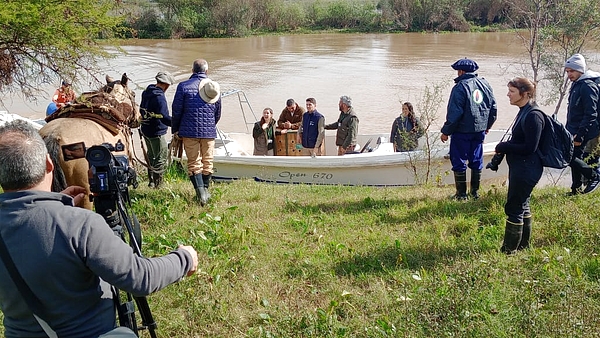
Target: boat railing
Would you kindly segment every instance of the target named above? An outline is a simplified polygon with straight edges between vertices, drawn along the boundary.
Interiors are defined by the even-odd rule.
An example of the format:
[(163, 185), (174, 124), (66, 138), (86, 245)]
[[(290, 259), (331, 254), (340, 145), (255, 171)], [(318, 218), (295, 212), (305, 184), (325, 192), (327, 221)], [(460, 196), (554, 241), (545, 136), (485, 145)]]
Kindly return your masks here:
[[(246, 95), (244, 91), (239, 89), (232, 89), (221, 93), (221, 97), (224, 98), (232, 95), (237, 94), (238, 100), (246, 128), (246, 132), (250, 132), (250, 126), (253, 126), (256, 120), (258, 120)], [(246, 115), (246, 110), (249, 110), (252, 115), (253, 119), (249, 122)]]

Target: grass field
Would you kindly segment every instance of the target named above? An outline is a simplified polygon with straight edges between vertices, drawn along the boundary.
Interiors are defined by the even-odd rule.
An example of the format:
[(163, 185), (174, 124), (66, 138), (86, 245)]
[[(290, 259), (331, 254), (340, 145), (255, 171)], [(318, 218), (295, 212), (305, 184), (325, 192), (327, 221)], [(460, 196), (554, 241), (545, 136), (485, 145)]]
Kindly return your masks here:
[(566, 198), (564, 188), (549, 187), (535, 190), (532, 200), (532, 212), (534, 216), (532, 249), (508, 257), (498, 252), (504, 232), (504, 202), (507, 188), (485, 185), (480, 200), (465, 202), (448, 200), (454, 188), (420, 187), (388, 188), (262, 184), (247, 180), (211, 186), (214, 200), (206, 207), (197, 206), (191, 182), (171, 175), (163, 189), (155, 190), (141, 186), (132, 191), (133, 209), (143, 225), (144, 242), (143, 249), (146, 256), (162, 255), (180, 244), (193, 245), (200, 254), (200, 269), (196, 274), (149, 297), (148, 301), (158, 325), (158, 337), (587, 337), (600, 336), (600, 287), (600, 261), (597, 255), (600, 242), (598, 197), (593, 194)]

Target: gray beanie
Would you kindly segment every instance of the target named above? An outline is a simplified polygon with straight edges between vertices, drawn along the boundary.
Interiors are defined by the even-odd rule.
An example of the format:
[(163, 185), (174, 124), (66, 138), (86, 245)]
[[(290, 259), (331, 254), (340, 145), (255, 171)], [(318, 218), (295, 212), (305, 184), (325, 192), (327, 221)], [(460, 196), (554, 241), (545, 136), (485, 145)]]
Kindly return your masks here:
[(155, 77), (155, 78), (157, 82), (164, 83), (170, 85), (174, 84), (174, 80), (172, 76), (168, 72), (160, 71), (160, 73), (159, 71)]
[(586, 62), (584, 58), (581, 54), (575, 54), (569, 58), (564, 64), (564, 68), (568, 68), (572, 69), (581, 73), (585, 73), (586, 69)]
[(348, 96), (341, 96), (340, 99), (341, 102), (345, 104), (349, 107), (353, 106), (352, 105), (352, 99)]

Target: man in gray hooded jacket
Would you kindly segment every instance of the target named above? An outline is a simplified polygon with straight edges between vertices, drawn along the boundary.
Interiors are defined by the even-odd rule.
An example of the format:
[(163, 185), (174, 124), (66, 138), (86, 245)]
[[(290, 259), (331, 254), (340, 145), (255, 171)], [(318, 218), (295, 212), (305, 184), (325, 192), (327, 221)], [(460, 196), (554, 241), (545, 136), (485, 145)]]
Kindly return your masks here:
[(25, 121), (14, 121), (0, 128), (0, 182), (3, 192), (0, 196), (0, 233), (8, 254), (25, 283), (39, 300), (37, 305), (43, 309), (32, 309), (20, 292), (4, 264), (10, 260), (0, 260), (0, 307), (4, 315), (5, 337), (48, 337), (35, 317), (34, 313), (49, 325), (60, 338), (97, 337), (116, 327), (115, 308), (110, 285), (137, 296), (144, 296), (161, 289), (196, 271), (198, 262), (196, 250), (189, 246), (182, 246), (162, 257), (144, 258), (135, 254), (129, 245), (120, 239), (106, 223), (102, 216), (89, 210), (75, 207), (73, 202), (83, 198), (85, 189), (81, 187), (71, 187), (61, 193), (51, 193), (53, 164), (47, 152), (45, 144), (35, 129)]
[[(584, 57), (580, 54), (575, 54), (566, 61), (564, 67), (568, 78), (572, 81), (568, 101), (568, 105), (566, 129), (573, 135), (574, 147), (574, 151), (572, 160), (570, 164), (572, 176), (572, 182), (570, 195), (575, 195), (579, 193), (590, 193), (598, 188), (600, 181), (600, 174), (597, 169), (598, 156), (588, 156), (585, 151), (587, 143), (596, 139), (600, 133), (600, 128), (598, 120), (599, 89), (595, 81), (600, 75), (600, 73), (593, 72), (586, 69), (586, 63)], [(582, 177), (586, 178), (588, 183), (585, 189), (581, 190), (582, 184)]]

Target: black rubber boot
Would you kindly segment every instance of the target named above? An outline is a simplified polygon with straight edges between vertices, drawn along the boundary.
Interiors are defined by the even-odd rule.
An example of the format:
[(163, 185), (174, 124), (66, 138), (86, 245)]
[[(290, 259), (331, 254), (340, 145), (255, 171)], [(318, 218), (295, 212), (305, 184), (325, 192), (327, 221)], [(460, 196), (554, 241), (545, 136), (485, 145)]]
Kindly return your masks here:
[(480, 183), (482, 171), (480, 170), (471, 170), (470, 192), (472, 198), (474, 199), (478, 199), (479, 197), (478, 192), (480, 187)]
[(162, 183), (163, 179), (163, 175), (161, 174), (155, 173), (153, 174), (154, 188), (159, 188), (159, 187)]
[(528, 248), (531, 234), (531, 229), (532, 219), (530, 215), (529, 217), (523, 218), (523, 229), (520, 243), (517, 248), (517, 250), (523, 250)]
[(154, 185), (153, 175), (153, 171), (150, 169), (148, 169), (148, 178), (149, 184), (148, 182), (148, 187), (153, 187)]
[(202, 175), (203, 185), (204, 186), (206, 193), (206, 202), (207, 204), (211, 197), (209, 190), (209, 189), (211, 178), (211, 174), (206, 175), (204, 174)]
[(454, 199), (459, 200), (466, 200), (468, 199), (467, 192), (467, 185), (466, 172), (454, 172), (455, 185), (456, 189), (456, 193), (453, 197)]
[(197, 175), (190, 176), (190, 180), (191, 180), (196, 192), (197, 199), (199, 200), (201, 206), (204, 206), (207, 202), (208, 201), (207, 192), (204, 186), (204, 183), (201, 174), (195, 174)]
[(504, 240), (500, 251), (509, 255), (516, 253), (518, 247), (521, 241), (523, 232), (523, 224), (515, 224), (509, 221), (506, 221)]

